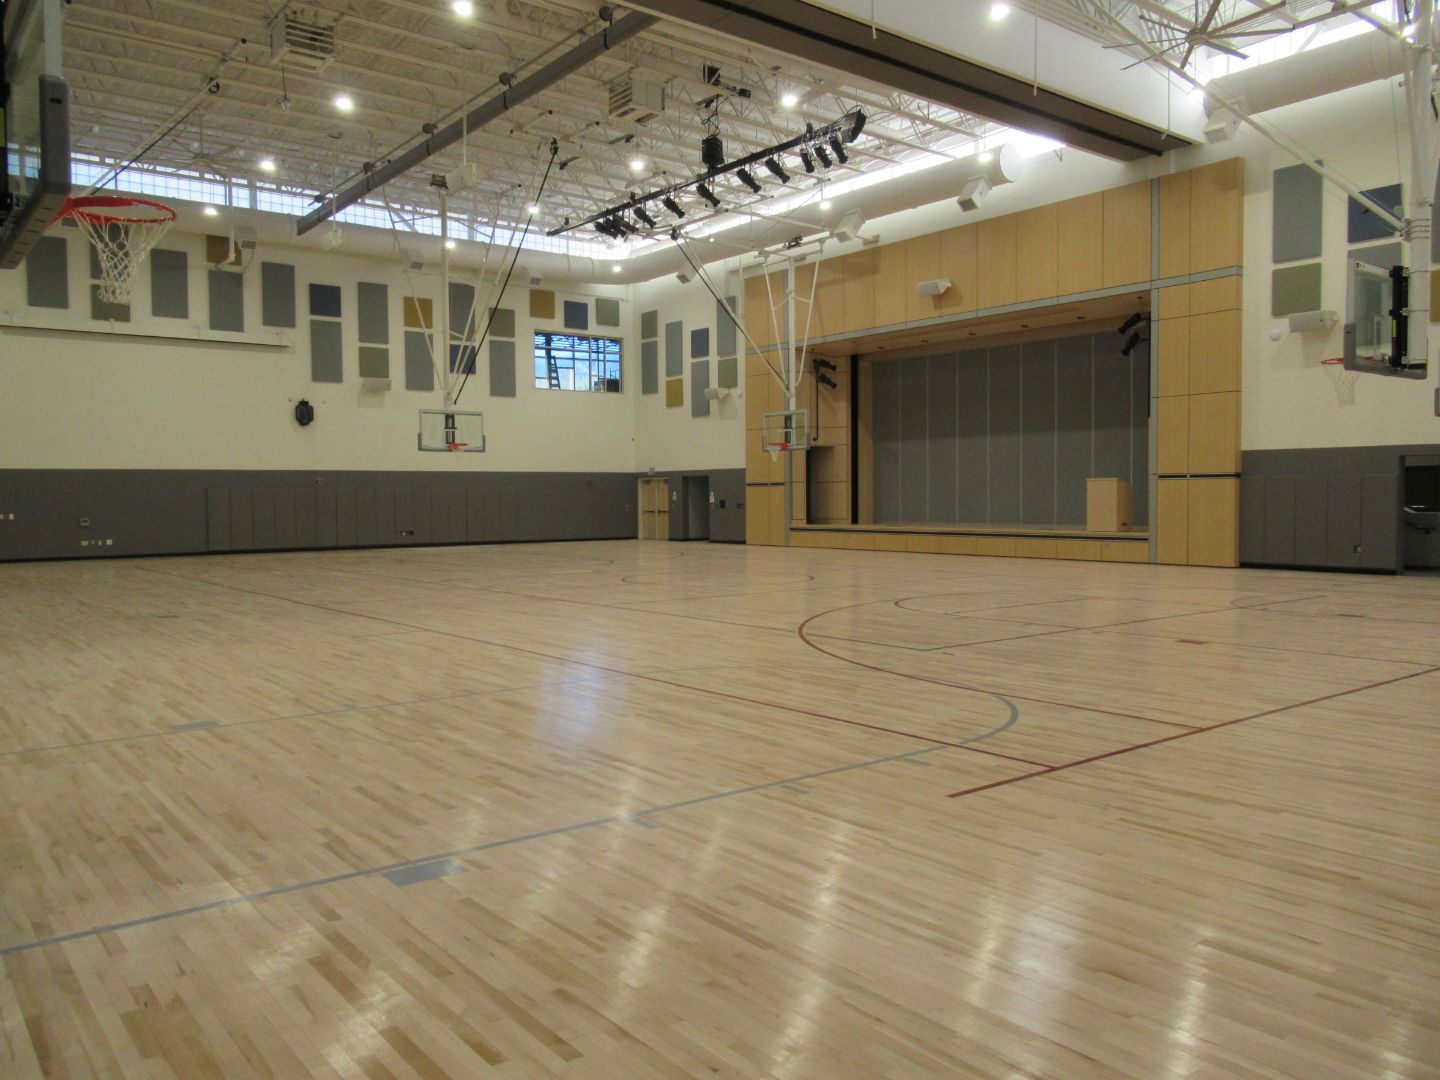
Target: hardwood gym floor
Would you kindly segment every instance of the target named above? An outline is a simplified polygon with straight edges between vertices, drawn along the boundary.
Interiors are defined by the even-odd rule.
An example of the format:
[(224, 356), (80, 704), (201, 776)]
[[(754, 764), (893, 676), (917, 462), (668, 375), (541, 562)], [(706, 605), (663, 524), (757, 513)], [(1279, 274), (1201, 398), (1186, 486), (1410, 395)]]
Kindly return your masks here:
[(1185, 1077), (1405, 1078), (1440, 1075), (1440, 580), (631, 542), (0, 565), (0, 1077), (574, 1077), (578, 1078)]

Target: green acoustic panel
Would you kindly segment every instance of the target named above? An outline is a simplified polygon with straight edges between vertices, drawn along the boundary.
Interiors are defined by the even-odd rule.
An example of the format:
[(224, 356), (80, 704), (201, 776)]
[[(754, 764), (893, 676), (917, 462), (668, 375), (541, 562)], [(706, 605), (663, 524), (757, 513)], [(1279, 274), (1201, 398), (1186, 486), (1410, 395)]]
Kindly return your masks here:
[(371, 345), (361, 345), (358, 350), (359, 374), (361, 378), (389, 378), (390, 372), (388, 347)]
[(708, 360), (696, 362), (691, 365), (691, 403), (692, 417), (708, 417), (711, 411), (710, 402), (705, 392), (709, 387), (710, 375), (710, 364)]
[(406, 330), (404, 337), (405, 373), (405, 386), (407, 390), (431, 392), (434, 388), (434, 370), (428, 337), (425, 332), (417, 330)]
[(737, 310), (738, 298), (733, 296), (726, 296), (724, 305), (717, 301), (716, 308), (717, 327), (716, 342), (716, 350), (721, 356), (736, 352), (737, 329), (734, 320), (729, 316), (729, 311)]
[(597, 326), (614, 327), (620, 327), (620, 301), (612, 298), (597, 298), (595, 302), (595, 321)]
[(262, 262), (261, 270), (262, 326), (293, 329), (297, 324), (296, 311), (296, 288), (295, 269), (293, 265), (268, 262)]
[(123, 322), (127, 323), (131, 321), (131, 307), (127, 304), (119, 304), (111, 303), (100, 298), (99, 293), (99, 283), (91, 285), (91, 318), (100, 321)]
[(489, 345), (489, 359), (490, 393), (491, 397), (516, 397), (516, 345), (514, 341), (500, 340), (490, 340)]
[(27, 285), (27, 304), (32, 307), (59, 309), (69, 308), (68, 275), (68, 246), (64, 238), (59, 236), (45, 236), (37, 240), (25, 258)]
[(501, 308), (499, 309), (490, 309), (489, 316), (491, 320), (490, 327), (490, 336), (500, 338), (513, 339), (516, 335), (516, 312), (512, 309)]
[(389, 345), (389, 333), (388, 287), (381, 283), (359, 282), (357, 288), (358, 340), (362, 343), (373, 345)]
[(665, 324), (665, 335), (664, 354), (665, 374), (668, 379), (682, 376), (684, 360), (683, 329), (683, 322), (676, 321)]
[(717, 386), (721, 388), (728, 388), (733, 389), (738, 387), (738, 357), (721, 357), (717, 362)]
[(658, 311), (644, 311), (641, 316), (641, 339), (653, 339), (658, 337)]
[(1317, 262), (1293, 267), (1281, 268), (1272, 271), (1272, 315), (1276, 317), (1321, 309), (1321, 264)]
[(343, 362), (341, 322), (331, 319), (312, 319), (310, 330), (312, 381), (324, 383), (339, 383), (343, 381)]
[(658, 342), (653, 340), (649, 340), (641, 342), (642, 394), (657, 394), (659, 390), (659, 375)]
[(209, 300), (209, 324), (212, 331), (243, 332), (245, 328), (244, 309), (244, 278), (240, 272), (217, 269), (211, 269), (208, 274)]
[(149, 256), (151, 287), (151, 310), (154, 317), (185, 319), (189, 318), (188, 289), (188, 257), (185, 251), (154, 249)]

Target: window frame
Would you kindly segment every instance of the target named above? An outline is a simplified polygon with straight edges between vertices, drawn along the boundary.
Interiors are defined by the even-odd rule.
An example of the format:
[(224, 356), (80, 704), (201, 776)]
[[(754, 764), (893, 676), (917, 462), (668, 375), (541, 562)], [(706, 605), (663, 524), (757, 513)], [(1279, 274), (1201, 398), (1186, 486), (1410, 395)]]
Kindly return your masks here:
[[(594, 334), (563, 330), (546, 330), (534, 329), (532, 333), (532, 354), (534, 374), (534, 385), (537, 390), (582, 393), (623, 395), (625, 391), (624, 337), (601, 334)], [(561, 338), (597, 342), (613, 342), (615, 346), (616, 389), (588, 387), (549, 387), (547, 375), (541, 374), (540, 359), (542, 353), (542, 338), (546, 341), (543, 351), (550, 352), (554, 338)], [(593, 371), (597, 364), (603, 368), (611, 362), (604, 356), (583, 361), (591, 370), (591, 382), (595, 381)], [(598, 381), (603, 384), (610, 381), (603, 373)]]

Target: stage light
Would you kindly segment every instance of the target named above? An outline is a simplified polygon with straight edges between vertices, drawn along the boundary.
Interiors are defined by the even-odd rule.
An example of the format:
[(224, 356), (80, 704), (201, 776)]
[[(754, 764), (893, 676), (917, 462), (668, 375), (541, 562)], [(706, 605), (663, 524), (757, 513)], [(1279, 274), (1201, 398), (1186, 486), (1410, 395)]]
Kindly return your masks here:
[(843, 164), (848, 161), (848, 156), (842, 145), (837, 137), (833, 135), (828, 140), (831, 149), (835, 157), (839, 163)]
[(773, 175), (783, 184), (789, 183), (790, 176), (774, 157), (765, 159), (764, 164), (767, 169)]
[(709, 203), (714, 208), (718, 209), (721, 205), (720, 201), (706, 184), (701, 183), (696, 186), (697, 193)]
[(814, 154), (824, 168), (829, 169), (833, 164), (831, 159), (824, 147), (817, 144), (814, 148)]
[(739, 168), (736, 173), (737, 178), (753, 192), (759, 194), (762, 190), (761, 186), (745, 168)]
[(807, 149), (800, 149), (799, 154), (806, 173), (813, 174), (815, 171), (815, 165), (813, 157)]
[(638, 219), (648, 227), (654, 228), (658, 222), (642, 207), (635, 208), (635, 214)]
[(865, 126), (867, 118), (864, 112), (857, 109), (855, 113), (855, 118), (851, 129), (847, 136), (846, 141), (853, 144), (858, 138), (862, 132)]
[(685, 211), (675, 199), (671, 196), (665, 196), (662, 200), (662, 205), (672, 214), (677, 218), (681, 218), (685, 217)]
[(1117, 333), (1123, 335), (1128, 333), (1136, 327), (1147, 316), (1142, 312), (1136, 312), (1127, 318), (1123, 324), (1117, 329)]
[(701, 143), (701, 161), (706, 167), (713, 170), (723, 167), (725, 163), (725, 154), (723, 142), (719, 136), (711, 134), (705, 137)]
[(818, 383), (828, 388), (834, 389), (839, 386), (835, 381), (822, 371), (815, 372), (815, 378)]
[(1143, 340), (1139, 331), (1132, 333), (1121, 350), (1121, 355), (1125, 357), (1129, 356), (1139, 343)]

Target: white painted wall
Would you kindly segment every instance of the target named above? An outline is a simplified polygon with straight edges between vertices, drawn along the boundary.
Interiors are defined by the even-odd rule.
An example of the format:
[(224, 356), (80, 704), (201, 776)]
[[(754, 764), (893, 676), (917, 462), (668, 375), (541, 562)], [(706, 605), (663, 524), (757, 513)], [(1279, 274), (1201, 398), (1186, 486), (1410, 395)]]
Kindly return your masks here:
[[(0, 273), (0, 319), (46, 319), (77, 328), (71, 333), (0, 327), (0, 460), (6, 468), (169, 468), (631, 471), (634, 467), (633, 395), (638, 395), (638, 349), (630, 333), (631, 303), (621, 300), (625, 364), (625, 393), (614, 395), (543, 390), (535, 387), (527, 286), (512, 283), (501, 305), (517, 311), (517, 397), (490, 399), (486, 347), (458, 407), (485, 413), (488, 450), (483, 454), (420, 453), (416, 448), (418, 410), (443, 406), (442, 395), (404, 390), (402, 297), (412, 292), (438, 299), (440, 275), (426, 272), (409, 281), (396, 260), (284, 247), (267, 240), (246, 274), (246, 329), (260, 335), (260, 258), (296, 264), (298, 322), (286, 348), (78, 332), (98, 325), (89, 319), (88, 254), (79, 235), (68, 230), (71, 311), (49, 312), (25, 307), (25, 270)], [(392, 391), (368, 394), (359, 390), (356, 283), (381, 281), (389, 286)], [(313, 282), (342, 286), (345, 382), (337, 385), (310, 381), (308, 285)], [(174, 233), (165, 243), (190, 255), (190, 324), (209, 325), (203, 235)], [(149, 285), (142, 269), (129, 330), (185, 333), (187, 323), (149, 317)], [(626, 296), (626, 287), (551, 285), (560, 304), (567, 295)], [(304, 430), (293, 421), (293, 403), (303, 397), (316, 407), (317, 421)], [(476, 282), (482, 306), (494, 290), (479, 284), (477, 269), (459, 270), (455, 278)]]

